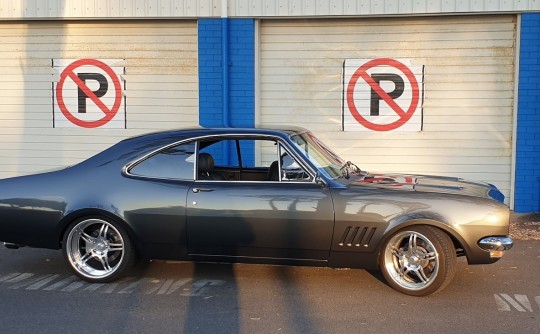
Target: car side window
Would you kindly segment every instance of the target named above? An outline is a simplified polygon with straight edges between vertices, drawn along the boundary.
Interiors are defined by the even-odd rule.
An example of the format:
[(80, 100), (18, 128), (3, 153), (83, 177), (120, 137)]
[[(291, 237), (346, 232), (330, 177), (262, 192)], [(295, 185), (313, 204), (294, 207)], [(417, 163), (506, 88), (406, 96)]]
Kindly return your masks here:
[(190, 180), (194, 180), (195, 152), (195, 143), (193, 142), (167, 148), (151, 156), (132, 167), (129, 171), (130, 174), (147, 177), (167, 179)]
[(199, 140), (198, 165), (197, 180), (229, 181), (257, 181), (290, 182), (309, 182), (313, 180), (310, 174), (288, 153), (277, 139), (269, 138), (260, 138), (248, 136), (244, 137), (237, 136), (229, 137), (224, 136), (220, 138), (215, 137)]

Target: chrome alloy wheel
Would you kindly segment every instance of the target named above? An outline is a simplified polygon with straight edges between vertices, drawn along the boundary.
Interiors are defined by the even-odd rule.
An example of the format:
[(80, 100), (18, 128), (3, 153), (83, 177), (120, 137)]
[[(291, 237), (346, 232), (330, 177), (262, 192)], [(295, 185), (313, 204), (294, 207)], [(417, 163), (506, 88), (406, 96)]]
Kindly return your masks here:
[(405, 230), (398, 233), (391, 238), (387, 243), (384, 252), (384, 265), (389, 277), (400, 287), (409, 291), (421, 290), (427, 288), (434, 281), (438, 274), (440, 265), (439, 255), (432, 241), (424, 235), (418, 232)]
[(118, 229), (112, 223), (99, 219), (93, 218), (85, 220), (79, 222), (71, 228), (65, 239), (65, 253), (68, 261), (72, 268), (82, 277), (91, 280), (99, 280), (106, 279), (114, 275), (122, 265), (125, 254), (125, 242), (124, 238)]

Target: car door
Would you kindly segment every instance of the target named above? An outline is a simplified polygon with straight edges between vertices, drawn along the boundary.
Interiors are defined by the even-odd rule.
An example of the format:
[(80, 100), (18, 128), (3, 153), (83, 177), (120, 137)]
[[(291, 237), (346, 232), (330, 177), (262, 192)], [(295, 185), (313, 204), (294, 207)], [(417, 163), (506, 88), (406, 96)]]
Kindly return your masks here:
[(195, 142), (187, 142), (166, 147), (159, 151), (154, 153), (131, 165), (125, 171), (127, 185), (123, 185), (129, 188), (133, 196), (124, 196), (124, 214), (133, 229), (137, 231), (141, 241), (150, 245), (149, 249), (155, 252), (151, 255), (160, 258), (178, 258), (185, 255), (187, 251), (186, 242), (186, 202), (187, 194), (195, 178)]
[[(221, 177), (203, 180), (197, 179), (187, 193), (187, 220), (188, 252), (193, 255), (255, 257), (287, 259), (326, 260), (329, 254), (334, 223), (334, 214), (330, 191), (314, 181), (314, 175), (304, 165), (293, 159), (288, 163), (292, 168), (287, 169), (283, 157), (287, 154), (276, 140), (250, 139), (255, 141), (253, 147), (266, 147), (267, 151), (259, 154), (267, 156), (266, 162), (252, 168), (268, 172), (274, 159), (279, 160), (280, 177), (276, 180), (267, 179), (246, 181), (239, 178), (224, 181)], [(228, 170), (241, 169), (247, 166), (228, 166)], [(219, 169), (218, 162), (214, 168)], [(268, 154), (268, 150), (276, 152)], [(239, 151), (239, 155), (247, 153)], [(247, 160), (240, 158), (231, 160)], [(239, 148), (243, 145), (235, 145)], [(258, 152), (266, 150), (254, 150)]]

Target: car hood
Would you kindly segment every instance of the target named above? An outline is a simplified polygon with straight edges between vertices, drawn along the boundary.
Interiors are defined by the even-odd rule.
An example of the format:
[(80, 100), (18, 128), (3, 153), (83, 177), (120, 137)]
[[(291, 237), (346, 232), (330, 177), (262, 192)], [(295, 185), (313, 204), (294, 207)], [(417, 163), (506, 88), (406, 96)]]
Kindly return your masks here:
[(426, 192), (456, 194), (487, 198), (493, 199), (503, 203), (504, 195), (493, 185), (478, 181), (472, 181), (459, 178), (427, 175), (394, 174), (370, 173), (350, 183), (350, 187), (366, 187), (396, 190)]

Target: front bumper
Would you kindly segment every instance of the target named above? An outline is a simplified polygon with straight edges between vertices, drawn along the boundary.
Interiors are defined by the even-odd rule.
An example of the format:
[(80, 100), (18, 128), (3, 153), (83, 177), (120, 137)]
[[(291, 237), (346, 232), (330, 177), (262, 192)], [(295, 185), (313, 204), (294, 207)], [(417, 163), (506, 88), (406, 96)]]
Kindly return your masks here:
[(491, 258), (498, 258), (502, 257), (505, 251), (511, 249), (513, 246), (513, 241), (510, 237), (506, 236), (489, 236), (491, 237), (486, 237), (479, 240), (478, 243), (479, 247), (484, 250), (489, 251)]

